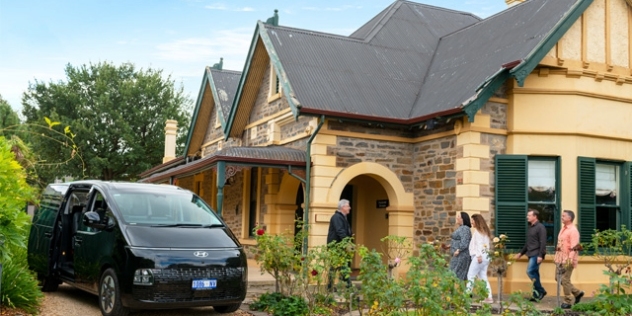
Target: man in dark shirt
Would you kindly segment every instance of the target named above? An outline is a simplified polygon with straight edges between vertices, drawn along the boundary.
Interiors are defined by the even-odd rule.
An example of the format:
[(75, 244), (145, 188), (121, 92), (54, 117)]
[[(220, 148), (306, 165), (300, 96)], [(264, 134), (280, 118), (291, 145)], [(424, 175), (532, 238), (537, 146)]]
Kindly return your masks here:
[[(352, 237), (352, 233), (347, 217), (351, 209), (349, 201), (345, 199), (341, 199), (338, 204), (338, 208), (332, 217), (331, 216), (327, 239), (327, 244), (334, 242), (341, 242), (345, 238)], [(333, 281), (333, 277), (336, 272), (340, 267), (331, 270), (329, 274), (330, 275), (328, 285), (328, 289), (332, 288)], [(348, 286), (351, 286), (351, 280), (346, 276), (342, 278), (347, 282)]]
[(547, 293), (541, 283), (540, 278), (539, 267), (546, 254), (546, 244), (547, 236), (546, 229), (542, 223), (538, 221), (539, 211), (534, 209), (529, 209), (527, 213), (527, 220), (529, 224), (526, 243), (520, 253), (519, 253), (514, 257), (517, 259), (526, 254), (529, 259), (527, 270), (527, 274), (533, 283), (533, 296), (530, 301), (541, 301)]

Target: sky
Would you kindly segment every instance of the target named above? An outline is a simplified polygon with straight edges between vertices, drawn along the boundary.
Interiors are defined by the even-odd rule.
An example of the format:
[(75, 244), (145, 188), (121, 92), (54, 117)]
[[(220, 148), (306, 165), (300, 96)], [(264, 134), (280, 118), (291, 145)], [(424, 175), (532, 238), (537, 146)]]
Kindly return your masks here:
[[(22, 95), (35, 80), (44, 83), (66, 81), (65, 67), (69, 64), (75, 67), (103, 62), (116, 64), (132, 63), (139, 69), (160, 69), (193, 100), (197, 99), (205, 68), (224, 58), (223, 69), (242, 71), (257, 21), (264, 21), (279, 9), (279, 25), (342, 35), (349, 35), (396, 0), (234, 0), (226, 1), (204, 0), (0, 0), (0, 94), (16, 111), (21, 112)], [(504, 0), (412, 0), (421, 3), (472, 13), (482, 18), (486, 18), (507, 8)]]

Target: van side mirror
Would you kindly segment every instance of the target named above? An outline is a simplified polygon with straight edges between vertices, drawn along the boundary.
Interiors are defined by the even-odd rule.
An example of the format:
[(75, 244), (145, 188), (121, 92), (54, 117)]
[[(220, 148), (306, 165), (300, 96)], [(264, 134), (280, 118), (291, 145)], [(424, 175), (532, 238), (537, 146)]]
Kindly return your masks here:
[(83, 219), (83, 223), (85, 226), (94, 228), (100, 230), (108, 230), (114, 227), (114, 221), (112, 221), (106, 216), (102, 219), (98, 212), (92, 211), (84, 213)]

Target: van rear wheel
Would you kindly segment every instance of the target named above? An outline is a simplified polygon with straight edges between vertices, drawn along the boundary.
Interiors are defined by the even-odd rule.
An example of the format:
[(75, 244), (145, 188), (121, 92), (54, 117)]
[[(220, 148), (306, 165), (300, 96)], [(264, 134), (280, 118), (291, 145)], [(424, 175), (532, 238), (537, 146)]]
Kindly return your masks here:
[(99, 284), (99, 306), (103, 316), (127, 316), (130, 310), (122, 305), (121, 300), (120, 289), (118, 280), (114, 270), (110, 268), (103, 273)]
[(239, 309), (241, 305), (240, 303), (237, 303), (232, 305), (218, 306), (213, 306), (214, 310), (219, 313), (231, 313)]

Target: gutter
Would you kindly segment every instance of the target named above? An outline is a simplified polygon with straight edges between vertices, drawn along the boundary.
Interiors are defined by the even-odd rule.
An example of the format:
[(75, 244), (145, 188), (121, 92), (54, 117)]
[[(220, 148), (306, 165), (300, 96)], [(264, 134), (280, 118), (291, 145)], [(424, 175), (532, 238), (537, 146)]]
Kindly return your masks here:
[[(304, 222), (307, 218), (307, 223), (309, 223), (309, 208), (311, 201), (311, 145), (314, 139), (318, 133), (325, 121), (325, 115), (321, 115), (319, 122), (314, 132), (310, 137), (307, 142), (306, 157), (306, 166), (305, 199), (305, 207), (303, 217)], [(309, 225), (304, 224), (303, 228), (306, 233), (303, 238), (302, 251), (303, 255), (307, 255), (308, 245), (308, 237)]]

